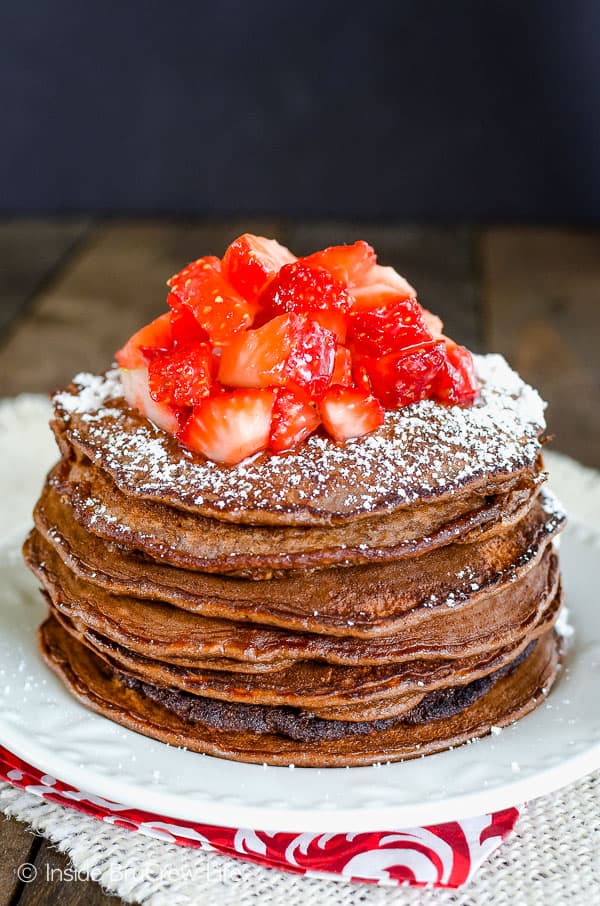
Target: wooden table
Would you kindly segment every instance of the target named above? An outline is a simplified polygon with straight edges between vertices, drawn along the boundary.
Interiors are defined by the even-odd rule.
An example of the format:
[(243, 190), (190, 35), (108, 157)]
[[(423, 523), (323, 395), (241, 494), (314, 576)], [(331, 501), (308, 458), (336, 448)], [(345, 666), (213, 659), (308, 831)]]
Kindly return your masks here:
[[(55, 220), (12, 220), (0, 222), (0, 396), (10, 396), (23, 391), (45, 392), (66, 382), (78, 370), (103, 370), (121, 343), (139, 326), (162, 311), (165, 295), (164, 280), (185, 262), (206, 253), (221, 254), (228, 241), (245, 230), (276, 236), (300, 255), (336, 242), (365, 238), (373, 244), (383, 262), (393, 264), (417, 286), (424, 305), (443, 316), (448, 334), (477, 351), (500, 351), (549, 400), (549, 429), (557, 436), (553, 447), (600, 468), (600, 232), (555, 228), (383, 225), (332, 222), (320, 223), (152, 220), (102, 221), (80, 218)], [(68, 906), (119, 903), (120, 899), (106, 896), (94, 883), (59, 880), (68, 860), (20, 823), (0, 817), (0, 906), (58, 903)], [(20, 884), (15, 869), (26, 861), (38, 867), (38, 882)]]

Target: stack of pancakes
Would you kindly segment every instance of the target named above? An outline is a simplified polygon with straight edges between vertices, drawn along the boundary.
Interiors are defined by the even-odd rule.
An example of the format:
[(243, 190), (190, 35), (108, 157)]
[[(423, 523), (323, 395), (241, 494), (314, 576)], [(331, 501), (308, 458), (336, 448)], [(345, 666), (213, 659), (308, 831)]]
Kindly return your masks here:
[(473, 408), (461, 409), (426, 401), (386, 414), (386, 423), (373, 433), (341, 445), (316, 434), (295, 451), (277, 456), (265, 452), (232, 468), (203, 460), (126, 405), (117, 373), (79, 375), (70, 387), (54, 396), (54, 427), (62, 458), (49, 475), (35, 511), (35, 528), (24, 546), (27, 562), (41, 583), (51, 611), (39, 634), (44, 657), (76, 697), (90, 708), (143, 734), (197, 751), (248, 762), (321, 766), (368, 764), (431, 753), (480, 736), (529, 712), (549, 690), (557, 670), (560, 644), (553, 628), (561, 604), (560, 576), (553, 540), (565, 518), (542, 486), (543, 402), (498, 356), (475, 357), (482, 393)]

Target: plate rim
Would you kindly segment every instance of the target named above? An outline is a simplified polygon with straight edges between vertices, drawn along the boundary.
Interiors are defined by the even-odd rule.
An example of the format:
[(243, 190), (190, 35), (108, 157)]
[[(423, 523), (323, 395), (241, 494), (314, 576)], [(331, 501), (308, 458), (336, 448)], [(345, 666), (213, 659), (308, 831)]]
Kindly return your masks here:
[[(401, 827), (406, 828), (437, 824), (479, 816), (523, 804), (556, 791), (600, 768), (600, 739), (595, 746), (535, 775), (501, 785), (492, 790), (478, 791), (417, 804), (409, 803), (392, 806), (311, 811), (255, 806), (231, 805), (227, 803), (196, 802), (154, 789), (152, 802), (143, 801), (147, 793), (140, 787), (123, 785), (124, 796), (114, 793), (120, 789), (118, 780), (97, 775), (91, 791), (83, 776), (87, 769), (71, 766), (54, 772), (52, 754), (40, 764), (35, 756), (35, 747), (11, 745), (10, 751), (42, 772), (74, 787), (81, 792), (166, 818), (212, 825), (220, 827), (253, 828), (268, 832), (290, 833), (294, 832), (327, 833), (372, 832)], [(298, 769), (310, 771), (316, 770), (311, 768)], [(275, 768), (284, 772), (288, 768)], [(232, 813), (238, 816), (232, 821)]]

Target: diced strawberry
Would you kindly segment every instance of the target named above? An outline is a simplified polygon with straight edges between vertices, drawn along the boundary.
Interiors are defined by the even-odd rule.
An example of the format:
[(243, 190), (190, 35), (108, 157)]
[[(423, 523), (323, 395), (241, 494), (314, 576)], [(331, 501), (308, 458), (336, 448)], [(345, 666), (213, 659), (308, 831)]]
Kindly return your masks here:
[(234, 387), (262, 387), (282, 383), (284, 366), (293, 344), (295, 335), (295, 320), (293, 316), (281, 316), (269, 321), (261, 327), (247, 331), (239, 335), (223, 348), (219, 364), (218, 379), (221, 383)]
[(145, 368), (148, 358), (148, 351), (153, 349), (164, 351), (170, 347), (172, 340), (169, 313), (167, 312), (143, 327), (134, 334), (121, 349), (114, 354), (117, 362), (123, 369), (132, 369)]
[(184, 445), (214, 461), (232, 465), (268, 447), (271, 428), (271, 421), (276, 392), (271, 389), (249, 389), (223, 393), (210, 397), (194, 408), (192, 415), (178, 435)]
[(424, 306), (420, 306), (423, 319), (427, 328), (434, 338), (438, 338), (442, 336), (443, 332), (443, 322), (439, 317), (423, 307)]
[(354, 299), (353, 310), (369, 309), (376, 307), (384, 306), (392, 302), (409, 298), (414, 298), (405, 292), (400, 292), (393, 287), (383, 283), (375, 283), (352, 288), (351, 292)]
[(177, 406), (194, 406), (200, 404), (205, 397), (209, 395), (212, 382), (213, 358), (210, 346), (205, 344), (188, 344), (153, 358), (148, 367), (150, 394), (155, 401), (168, 403)]
[(353, 244), (347, 245), (332, 246), (300, 259), (304, 263), (312, 267), (324, 268), (336, 279), (347, 285), (352, 286), (361, 283), (376, 262), (376, 256), (372, 247), (366, 241), (360, 240)]
[(348, 439), (361, 436), (374, 430), (384, 422), (384, 410), (377, 399), (362, 389), (339, 387), (333, 387), (324, 396), (320, 403), (320, 410), (323, 424), (328, 433), (337, 441), (344, 441)]
[(300, 443), (316, 430), (320, 422), (319, 412), (314, 402), (306, 395), (285, 389), (281, 389), (278, 393), (273, 410), (271, 432), (269, 446), (273, 451), (279, 453), (290, 449)]
[(370, 356), (381, 356), (408, 346), (431, 340), (432, 336), (425, 325), (420, 305), (413, 299), (396, 299), (388, 304), (368, 309), (361, 309), (351, 312), (348, 319), (349, 325), (348, 333), (349, 345), (359, 354)]
[(182, 345), (186, 345), (192, 342), (206, 342), (209, 338), (207, 333), (199, 324), (190, 308), (179, 303), (178, 297), (173, 293), (166, 299), (171, 309), (170, 314), (171, 332), (174, 346)]
[(352, 288), (351, 292), (354, 299), (353, 309), (375, 307), (387, 304), (395, 300), (412, 298), (416, 297), (416, 290), (393, 268), (376, 264), (371, 267), (360, 285)]
[(285, 366), (286, 384), (300, 388), (314, 396), (320, 396), (330, 384), (335, 362), (336, 342), (335, 336), (328, 330), (320, 325), (308, 315), (305, 320), (300, 316), (302, 322), (298, 337), (293, 346)]
[(364, 283), (367, 284), (383, 284), (395, 289), (406, 297), (416, 297), (417, 293), (408, 281), (392, 267), (375, 264), (368, 273)]
[(280, 244), (275, 240), (247, 233), (234, 240), (228, 247), (222, 260), (222, 271), (225, 277), (237, 291), (249, 301), (254, 302), (269, 280), (277, 274), (282, 266), (297, 260), (290, 250)]
[(169, 433), (176, 434), (179, 429), (179, 421), (180, 411), (168, 404), (157, 402), (150, 395), (148, 383), (148, 369), (144, 366), (134, 368), (120, 367), (120, 373), (124, 396), (130, 406), (136, 409), (153, 422), (160, 428)]
[(315, 311), (306, 313), (310, 318), (333, 333), (339, 343), (345, 343), (347, 332), (348, 322), (348, 318), (346, 314), (338, 311)]
[(349, 349), (343, 346), (338, 346), (335, 356), (334, 367), (331, 379), (331, 386), (338, 385), (348, 387), (352, 385), (353, 376), (352, 375), (352, 357)]
[(237, 333), (249, 327), (252, 323), (255, 308), (235, 290), (222, 275), (220, 260), (211, 255), (191, 263), (179, 273), (173, 276), (168, 283), (172, 290), (167, 299), (168, 304), (176, 312), (181, 305), (190, 309), (201, 328), (206, 331), (213, 345), (221, 345)]
[(444, 366), (446, 359), (444, 341), (435, 340), (403, 349), (379, 358), (369, 357), (362, 357), (360, 362), (364, 366), (370, 380), (373, 392), (386, 408), (394, 408), (413, 403), (431, 395), (436, 378)]
[(206, 270), (221, 272), (221, 262), (219, 258), (215, 256), (204, 256), (190, 262), (180, 271), (170, 277), (167, 281), (167, 286), (183, 300), (185, 299), (185, 295), (193, 290), (193, 283), (202, 272)]
[(358, 359), (352, 359), (352, 371), (353, 381), (356, 386), (371, 395), (372, 391), (371, 384), (367, 369), (363, 363)]
[(218, 379), (223, 384), (236, 387), (295, 386), (304, 389), (313, 395), (319, 395), (328, 386), (334, 366), (336, 341), (332, 333), (315, 322), (307, 315), (288, 314), (274, 318), (259, 328), (250, 330), (235, 338), (223, 349), (219, 366)]
[(351, 308), (352, 300), (344, 284), (333, 278), (329, 272), (322, 268), (311, 267), (301, 261), (283, 266), (276, 277), (269, 283), (259, 299), (263, 319), (289, 312), (333, 311), (345, 313)]
[(446, 360), (433, 386), (433, 396), (443, 402), (462, 406), (472, 404), (477, 397), (479, 386), (475, 373), (472, 355), (465, 347), (460, 346), (449, 338), (444, 337)]

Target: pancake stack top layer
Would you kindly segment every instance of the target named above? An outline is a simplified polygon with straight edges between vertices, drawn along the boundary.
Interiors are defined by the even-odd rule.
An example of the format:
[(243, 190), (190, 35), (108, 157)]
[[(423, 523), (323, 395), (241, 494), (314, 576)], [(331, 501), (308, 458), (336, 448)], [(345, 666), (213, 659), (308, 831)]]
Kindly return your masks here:
[(262, 454), (233, 467), (198, 457), (125, 404), (117, 370), (103, 376), (79, 374), (69, 389), (54, 396), (58, 438), (104, 470), (126, 496), (155, 501), (223, 522), (270, 526), (334, 526), (390, 514), (439, 500), (449, 505), (471, 493), (483, 495), (523, 479), (533, 480), (539, 470), (540, 435), (544, 428), (544, 405), (537, 392), (520, 380), (499, 355), (478, 357), (476, 365), (481, 387), (479, 401), (469, 408), (443, 406), (429, 400), (386, 413), (385, 422), (378, 430), (342, 445), (315, 433), (296, 449), (282, 455)]
[(117, 373), (77, 376), (70, 387), (54, 396), (54, 428), (62, 458), (50, 474), (35, 512), (35, 528), (25, 546), (25, 558), (40, 580), (51, 612), (39, 635), (44, 656), (75, 695), (93, 709), (137, 731), (191, 749), (243, 761), (324, 766), (374, 763), (434, 752), (485, 733), (526, 713), (548, 692), (557, 670), (558, 646), (553, 629), (562, 597), (553, 540), (565, 518), (542, 484), (543, 402), (498, 356), (475, 357), (482, 393), (472, 408), (446, 407), (427, 400), (388, 413), (378, 430), (340, 446), (322, 435), (312, 435), (299, 449), (279, 456), (265, 452), (232, 468), (196, 457), (126, 404)]
[(498, 356), (476, 357), (442, 333), (443, 323), (419, 304), (414, 289), (391, 268), (381, 267), (367, 242), (330, 247), (300, 260), (275, 241), (245, 234), (231, 244), (222, 258), (200, 257), (169, 280), (168, 311), (141, 329), (115, 354), (120, 368), (102, 375), (82, 374), (54, 397), (53, 427), (62, 457), (47, 478), (23, 552), (49, 604), (49, 616), (39, 632), (43, 655), (74, 695), (94, 710), (141, 733), (201, 752), (251, 762), (316, 766), (365, 764), (427, 754), (479, 736), (528, 712), (547, 693), (556, 674), (559, 650), (554, 628), (561, 601), (560, 575), (553, 541), (565, 518), (543, 486), (544, 403)]

